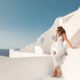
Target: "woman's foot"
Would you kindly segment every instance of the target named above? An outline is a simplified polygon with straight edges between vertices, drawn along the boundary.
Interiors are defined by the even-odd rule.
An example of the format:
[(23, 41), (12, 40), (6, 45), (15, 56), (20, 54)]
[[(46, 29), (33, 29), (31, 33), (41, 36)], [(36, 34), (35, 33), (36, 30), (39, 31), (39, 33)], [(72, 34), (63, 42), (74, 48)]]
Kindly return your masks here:
[(62, 76), (62, 72), (60, 67), (58, 67), (60, 66), (56, 67), (53, 71), (52, 77), (61, 77)]
[(57, 73), (56, 69), (54, 69), (52, 75), (52, 77), (56, 77)]
[(61, 77), (62, 76), (62, 72), (60, 67), (59, 66), (56, 70), (57, 72), (56, 77)]

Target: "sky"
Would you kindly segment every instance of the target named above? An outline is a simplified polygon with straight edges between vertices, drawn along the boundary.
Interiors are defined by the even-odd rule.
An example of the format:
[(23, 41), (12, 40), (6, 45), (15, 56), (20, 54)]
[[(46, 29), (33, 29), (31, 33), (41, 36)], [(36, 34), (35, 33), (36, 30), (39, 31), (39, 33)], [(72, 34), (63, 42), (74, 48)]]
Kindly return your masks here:
[(4, 49), (17, 48), (21, 48), (25, 47), (25, 46), (35, 42), (38, 37), (44, 32), (48, 30), (53, 24), (55, 19), (60, 16), (63, 16), (78, 9), (80, 6), (80, 0), (0, 0), (0, 49)]

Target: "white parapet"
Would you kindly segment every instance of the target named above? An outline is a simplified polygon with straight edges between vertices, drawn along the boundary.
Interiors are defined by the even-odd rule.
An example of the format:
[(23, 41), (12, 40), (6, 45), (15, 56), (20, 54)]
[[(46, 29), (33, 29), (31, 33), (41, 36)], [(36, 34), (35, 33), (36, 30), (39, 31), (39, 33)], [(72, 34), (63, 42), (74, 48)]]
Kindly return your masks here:
[(35, 52), (34, 53), (26, 52), (18, 50), (10, 49), (9, 52), (9, 57), (12, 58), (19, 58), (32, 57), (38, 57), (43, 56), (41, 57), (46, 56), (50, 56), (47, 54), (43, 54), (43, 52), (40, 47), (35, 47)]
[(62, 64), (63, 75), (65, 78), (65, 80), (80, 80), (80, 48), (76, 49), (68, 49), (67, 52), (68, 50), (68, 55), (65, 60), (63, 66)]
[(39, 80), (43, 77), (48, 75), (51, 74), (52, 68), (52, 63), (51, 56), (49, 55), (47, 56), (42, 56), (44, 57), (40, 56), (33, 57), (19, 58), (14, 58), (0, 57), (0, 80)]
[(44, 54), (43, 49), (39, 46), (35, 46), (35, 52), (33, 53), (38, 54), (36, 53), (40, 54)]

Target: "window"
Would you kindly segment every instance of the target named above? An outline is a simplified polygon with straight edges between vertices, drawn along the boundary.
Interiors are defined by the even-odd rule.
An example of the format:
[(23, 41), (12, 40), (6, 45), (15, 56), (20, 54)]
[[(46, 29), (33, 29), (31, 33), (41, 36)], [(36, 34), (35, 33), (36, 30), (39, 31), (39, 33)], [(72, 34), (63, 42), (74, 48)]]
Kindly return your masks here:
[(41, 44), (45, 43), (44, 42), (44, 38), (41, 38)]
[(55, 42), (54, 41), (54, 35), (52, 35), (51, 38), (51, 43)]

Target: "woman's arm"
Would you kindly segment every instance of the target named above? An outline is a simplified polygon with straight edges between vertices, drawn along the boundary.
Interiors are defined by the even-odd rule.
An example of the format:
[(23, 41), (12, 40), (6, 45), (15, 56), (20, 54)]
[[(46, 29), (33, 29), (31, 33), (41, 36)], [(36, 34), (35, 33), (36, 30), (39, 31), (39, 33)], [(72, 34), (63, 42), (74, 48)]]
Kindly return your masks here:
[(71, 48), (75, 49), (75, 48), (68, 39), (66, 35), (67, 34), (63, 34), (63, 36), (67, 43)]

